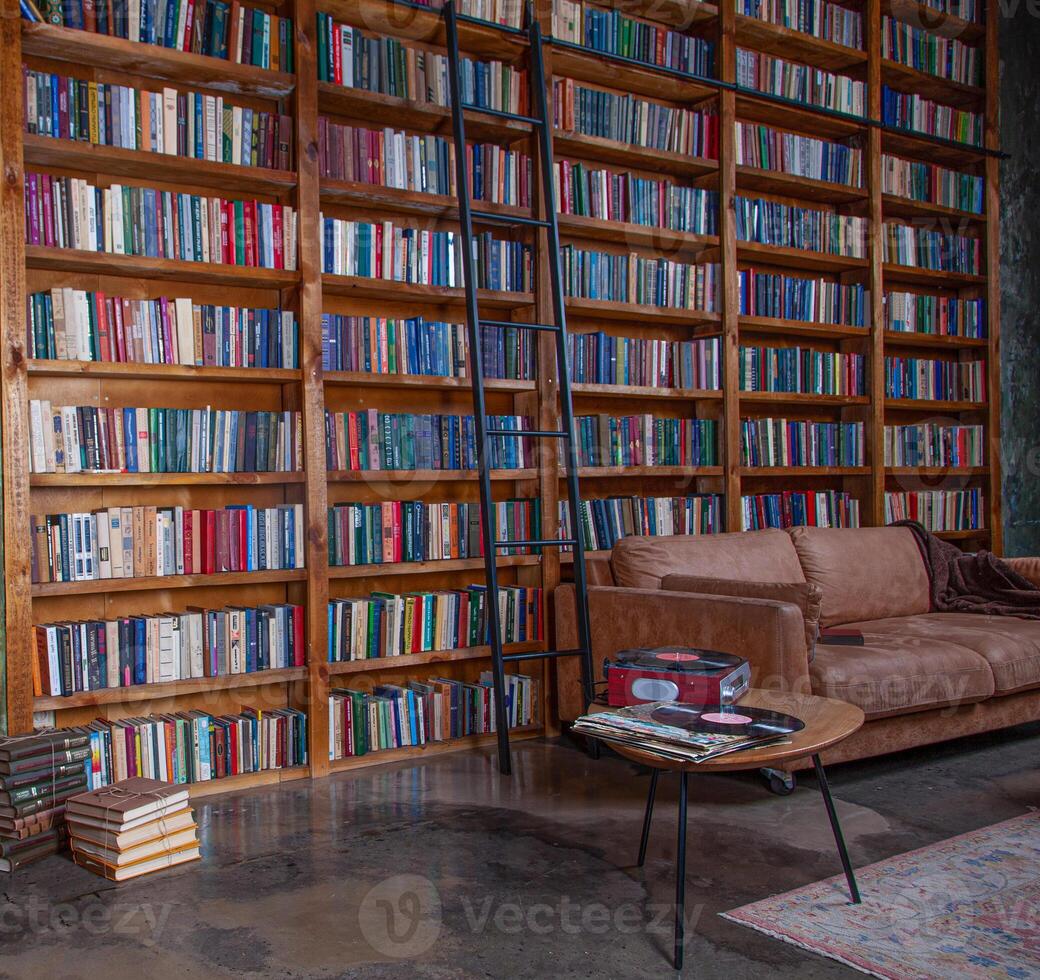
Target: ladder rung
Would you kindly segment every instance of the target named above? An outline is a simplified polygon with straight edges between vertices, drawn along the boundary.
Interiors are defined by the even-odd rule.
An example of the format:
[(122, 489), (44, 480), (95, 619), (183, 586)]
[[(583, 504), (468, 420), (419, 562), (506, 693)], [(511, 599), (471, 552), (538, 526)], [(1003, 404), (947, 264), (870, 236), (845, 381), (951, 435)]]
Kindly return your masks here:
[(580, 649), (537, 651), (504, 655), (502, 658), (504, 662), (517, 661), (535, 659), (552, 659), (573, 656), (583, 656), (586, 651), (580, 648)]
[(486, 431), (486, 436), (527, 437), (543, 437), (568, 438), (568, 432), (557, 430), (530, 430), (495, 428), (491, 428)]
[(531, 227), (550, 227), (551, 223), (547, 220), (524, 216), (502, 214), (474, 209), (471, 213), (473, 220), (511, 225), (519, 225)]
[(495, 548), (520, 547), (533, 547), (576, 546), (576, 539), (534, 539), (532, 540), (504, 540), (494, 542)]
[(479, 322), (481, 326), (487, 326), (505, 328), (509, 328), (514, 327), (524, 329), (554, 332), (559, 332), (559, 326), (548, 324), (517, 322), (501, 320), (491, 320), (481, 319)]
[(536, 126), (541, 126), (542, 122), (541, 118), (483, 107), (470, 103), (463, 102), (462, 108), (467, 111), (472, 111), (482, 113), (501, 118), (514, 121), (527, 123)]

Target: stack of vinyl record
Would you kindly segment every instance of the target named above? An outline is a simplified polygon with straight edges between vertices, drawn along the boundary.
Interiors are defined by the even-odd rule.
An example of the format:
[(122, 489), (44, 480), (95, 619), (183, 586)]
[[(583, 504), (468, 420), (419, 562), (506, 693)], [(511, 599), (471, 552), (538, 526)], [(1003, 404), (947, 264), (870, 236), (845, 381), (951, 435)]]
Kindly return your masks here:
[(74, 860), (82, 866), (110, 880), (121, 881), (199, 859), (200, 853), (194, 814), (188, 800), (188, 790), (184, 787), (141, 777), (134, 777), (69, 799), (67, 806), (67, 823)]
[(90, 762), (90, 750), (87, 736), (78, 732), (47, 732), (38, 734), (0, 739), (0, 871), (11, 871), (63, 849), (66, 841), (65, 806), (67, 799), (82, 792), (87, 785), (86, 768)]

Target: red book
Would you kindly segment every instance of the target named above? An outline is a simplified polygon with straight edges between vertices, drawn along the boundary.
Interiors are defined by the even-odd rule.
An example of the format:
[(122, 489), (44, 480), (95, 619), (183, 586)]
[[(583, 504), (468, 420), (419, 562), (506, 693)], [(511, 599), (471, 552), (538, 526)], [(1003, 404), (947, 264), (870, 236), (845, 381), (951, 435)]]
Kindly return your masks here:
[(236, 511), (237, 517), (237, 545), (239, 552), (239, 565), (240, 569), (250, 571), (255, 569), (248, 568), (248, 539), (249, 535), (248, 520), (248, 513), (244, 510)]
[(186, 509), (183, 514), (183, 554), (184, 574), (189, 575), (194, 573), (192, 557), (192, 552), (194, 539), (193, 518), (193, 511)]
[(221, 262), (224, 264), (233, 264), (233, 260), (229, 246), (229, 221), (233, 221), (233, 215), (229, 214), (232, 206), (230, 201), (222, 201), (220, 207), (221, 245)]
[(402, 506), (401, 501), (393, 501), (391, 504), (393, 517), (392, 526), (393, 531), (392, 540), (392, 561), (399, 562), (403, 561), (402, 536)]
[(417, 653), (421, 651), (423, 631), (423, 611), (424, 601), (423, 596), (419, 595), (415, 597), (413, 620), (413, 632), (411, 648), (409, 652), (413, 653)]
[(216, 567), (216, 512), (212, 510), (207, 510), (202, 513), (205, 526), (204, 549), (202, 563), (202, 573), (207, 574), (214, 574)]
[(279, 269), (285, 269), (283, 250), (283, 233), (282, 208), (279, 204), (272, 206), (272, 222), (273, 254), (274, 268)]
[[(258, 264), (255, 234), (256, 234), (256, 222), (255, 201), (243, 201), (245, 249), (244, 265), (248, 267), (254, 267)], [(243, 257), (238, 256), (239, 261)]]
[(34, 696), (49, 696), (51, 692), (47, 637), (45, 628), (37, 626), (34, 630), (36, 640), (38, 669), (33, 671)]
[(292, 607), (293, 643), (293, 666), (305, 666), (306, 656), (304, 634), (304, 611), (302, 606), (297, 605)]
[(348, 413), (348, 436), (350, 441), (349, 450), (349, 469), (353, 471), (357, 471), (361, 469), (359, 453), (359, 432), (357, 412), (352, 411)]
[(113, 360), (110, 333), (110, 327), (107, 316), (107, 308), (104, 293), (96, 292), (93, 299), (94, 310), (93, 311), (97, 334), (97, 351), (98, 359), (103, 362), (109, 362)]
[(43, 228), (36, 231), (33, 243), (39, 244), (41, 242), (48, 246), (52, 246), (56, 244), (53, 231), (53, 198), (51, 188), (51, 180), (50, 176), (44, 176), (37, 182), (36, 175), (32, 175), (33, 183), (37, 185), (37, 191), (43, 202)]
[(70, 130), (68, 106), (68, 88), (63, 85), (59, 87), (58, 107), (59, 115), (59, 131), (62, 138), (70, 138)]
[(333, 26), (332, 39), (333, 73), (333, 81), (337, 84), (342, 85), (343, 80), (342, 71), (342, 27), (337, 24)]
[[(383, 278), (383, 263), (382, 259), (383, 249), (383, 228), (382, 224), (377, 222), (375, 225), (375, 236), (374, 278)], [(392, 245), (387, 246), (392, 248)]]
[(181, 50), (187, 52), (191, 52), (191, 41), (193, 32), (194, 12), (194, 0), (185, 0), (187, 6), (184, 35), (182, 39), (178, 39)]

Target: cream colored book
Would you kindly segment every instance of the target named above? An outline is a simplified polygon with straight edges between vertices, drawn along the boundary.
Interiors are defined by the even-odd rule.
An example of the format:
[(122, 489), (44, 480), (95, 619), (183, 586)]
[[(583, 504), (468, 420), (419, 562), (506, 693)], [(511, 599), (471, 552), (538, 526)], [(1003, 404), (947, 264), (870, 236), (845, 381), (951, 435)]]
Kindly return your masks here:
[(195, 826), (193, 825), (171, 834), (158, 836), (122, 850), (113, 850), (81, 837), (73, 831), (71, 839), (73, 848), (112, 867), (120, 868), (130, 866), (155, 857), (178, 852), (191, 845), (199, 845)]
[(129, 829), (159, 817), (179, 811), (187, 805), (188, 791), (187, 787), (174, 785), (157, 780), (140, 777), (132, 777), (102, 788), (73, 797), (66, 805), (66, 812), (70, 821), (83, 816), (102, 821), (110, 827), (122, 829)]
[(123, 867), (113, 867), (98, 859), (74, 849), (73, 856), (77, 864), (109, 880), (122, 881), (196, 860), (200, 859), (201, 855), (198, 844), (193, 844), (179, 851), (169, 852)]

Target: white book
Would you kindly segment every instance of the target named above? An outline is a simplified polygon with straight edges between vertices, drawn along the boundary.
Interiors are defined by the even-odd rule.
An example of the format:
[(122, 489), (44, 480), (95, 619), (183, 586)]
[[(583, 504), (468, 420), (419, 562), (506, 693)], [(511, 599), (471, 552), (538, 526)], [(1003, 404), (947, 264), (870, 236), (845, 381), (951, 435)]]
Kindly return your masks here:
[(121, 507), (120, 512), (120, 522), (122, 538), (122, 567), (123, 577), (133, 577), (135, 573), (134, 566), (133, 512), (132, 507)]
[(50, 404), (36, 399), (31, 399), (29, 404), (30, 412), (30, 443), (31, 473), (42, 473), (53, 472), (52, 459), (47, 456), (45, 437), (44, 405), (46, 405), (47, 426), (50, 422)]
[(97, 531), (98, 579), (110, 579), (112, 575), (112, 570), (109, 545), (110, 535), (110, 526), (106, 513), (101, 520), (97, 521)]
[(65, 473), (77, 473), (82, 471), (81, 449), (79, 438), (79, 430), (75, 406), (65, 406), (60, 409), (62, 421), (62, 430), (65, 465)]
[(185, 365), (195, 365), (196, 361), (193, 306), (191, 298), (177, 297), (174, 302), (177, 331), (176, 329), (178, 352), (179, 358), (178, 363)]
[(107, 512), (107, 518), (111, 572), (111, 578), (124, 578), (123, 563), (123, 532), (121, 524), (121, 507), (110, 507)]
[(204, 638), (204, 620), (202, 612), (190, 612), (188, 616), (189, 622), (188, 630), (189, 640), (189, 677), (194, 678), (200, 678), (204, 676), (204, 657), (205, 653)]
[(47, 647), (48, 673), (49, 679), (49, 695), (58, 696), (62, 695), (61, 682), (61, 670), (59, 653), (58, 628), (49, 626), (45, 628)]

